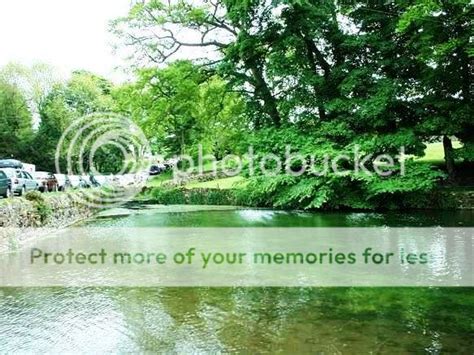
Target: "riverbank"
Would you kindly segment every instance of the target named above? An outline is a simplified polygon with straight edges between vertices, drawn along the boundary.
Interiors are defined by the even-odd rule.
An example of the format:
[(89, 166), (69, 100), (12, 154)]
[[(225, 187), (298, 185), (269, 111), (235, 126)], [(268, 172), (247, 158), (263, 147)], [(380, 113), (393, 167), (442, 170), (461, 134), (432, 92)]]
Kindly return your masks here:
[[(191, 188), (187, 186), (158, 186), (145, 188), (141, 194), (137, 197), (137, 201), (142, 203), (172, 205), (230, 205), (248, 207), (255, 207), (276, 208), (271, 201), (259, 201), (257, 204), (248, 193), (244, 189), (238, 188), (212, 188), (200, 187), (203, 185), (196, 185), (196, 187)], [(387, 207), (381, 210), (425, 209), (456, 210), (474, 210), (474, 190), (470, 189), (457, 189), (441, 188), (434, 191), (404, 198), (398, 198), (398, 203), (387, 204)], [(358, 208), (352, 208), (348, 207), (347, 210), (358, 210)]]
[(73, 191), (65, 193), (60, 193), (42, 194), (38, 192), (31, 192), (26, 194), (24, 198), (4, 199), (0, 201), (0, 227), (22, 228), (37, 227), (63, 227), (82, 219), (92, 216), (98, 209), (83, 203), (82, 191)]
[[(0, 200), (0, 227), (9, 228), (14, 228), (16, 232), (10, 235), (4, 233), (0, 238), (0, 252), (10, 251), (19, 247), (29, 237), (17, 232), (23, 229), (35, 227), (63, 228), (91, 217), (103, 210), (84, 203), (83, 192), (79, 191), (71, 191), (66, 193), (54, 194), (28, 193), (24, 198), (6, 199)], [(274, 208), (271, 202), (263, 203), (257, 203), (246, 193), (245, 189), (231, 188), (212, 188), (177, 186), (158, 186), (146, 188), (131, 202), (146, 205), (190, 205), (213, 206), (236, 206), (261, 208)], [(474, 210), (474, 191), (458, 189), (440, 189), (423, 196), (414, 196), (396, 208), (388, 208), (384, 210), (402, 210), (406, 209), (431, 210)]]
[(0, 200), (0, 227), (2, 227), (2, 233), (0, 236), (0, 253), (14, 250), (27, 240), (31, 238), (31, 234), (20, 232), (28, 228), (44, 227), (56, 229), (63, 228), (93, 216), (99, 209), (84, 203), (83, 192), (79, 191), (71, 191), (64, 193), (60, 193), (42, 194), (38, 192), (31, 192), (26, 194), (24, 198), (4, 199)]

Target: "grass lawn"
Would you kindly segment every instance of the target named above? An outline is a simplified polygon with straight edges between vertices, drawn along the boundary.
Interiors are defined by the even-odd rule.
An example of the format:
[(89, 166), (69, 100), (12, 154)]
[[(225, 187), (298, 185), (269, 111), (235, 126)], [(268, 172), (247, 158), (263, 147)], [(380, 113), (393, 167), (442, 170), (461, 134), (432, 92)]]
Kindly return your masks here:
[[(443, 163), (444, 161), (444, 152), (443, 145), (440, 141), (436, 143), (429, 143), (427, 144), (427, 148), (425, 150), (425, 156), (417, 158), (416, 157), (416, 161), (427, 162), (437, 164)], [(458, 141), (453, 141), (453, 148), (456, 149), (462, 147), (461, 143)]]
[(214, 180), (205, 182), (191, 182), (184, 187), (188, 189), (201, 188), (225, 189), (237, 188), (245, 186), (246, 183), (244, 178), (240, 176), (234, 176), (236, 177), (231, 177), (219, 179)]
[(161, 186), (163, 182), (167, 181), (172, 179), (172, 171), (168, 171), (154, 177), (147, 182), (146, 186), (149, 187), (157, 187)]
[[(150, 179), (147, 183), (147, 187), (158, 187), (162, 185), (162, 183), (173, 179), (173, 171), (171, 170), (156, 176)], [(212, 162), (208, 162), (203, 165), (202, 173), (209, 173), (213, 171), (214, 171), (213, 163)], [(194, 173), (197, 174), (199, 173), (198, 169), (194, 169)]]
[[(202, 172), (205, 173), (209, 173), (214, 171), (214, 163), (212, 162), (205, 162), (202, 167)], [(219, 169), (220, 163), (221, 162), (216, 162), (216, 169)], [(195, 168), (195, 172), (198, 173), (199, 173), (199, 169), (197, 168)]]

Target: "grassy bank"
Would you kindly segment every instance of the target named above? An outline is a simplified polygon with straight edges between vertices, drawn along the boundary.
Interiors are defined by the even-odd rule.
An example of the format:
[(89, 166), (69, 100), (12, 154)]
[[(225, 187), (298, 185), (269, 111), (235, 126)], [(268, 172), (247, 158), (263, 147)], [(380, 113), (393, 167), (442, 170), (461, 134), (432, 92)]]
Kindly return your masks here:
[(137, 198), (142, 202), (157, 204), (172, 205), (242, 205), (241, 201), (239, 200), (235, 190), (231, 189), (217, 189), (195, 188), (191, 189), (183, 187), (170, 188), (162, 187), (148, 188)]
[[(216, 185), (207, 183), (202, 185), (197, 184), (192, 187), (161, 187), (147, 188), (137, 199), (141, 202), (153, 204), (176, 205), (230, 205), (250, 207), (259, 207), (278, 208), (270, 201), (255, 201), (245, 188), (231, 188), (215, 188)], [(467, 209), (469, 210), (474, 209), (474, 191), (467, 189), (450, 189), (444, 188), (429, 193), (413, 195), (402, 198), (398, 204), (394, 203), (389, 207), (377, 210), (396, 209), (442, 209), (446, 210)], [(360, 210), (360, 208), (353, 208), (353, 210)]]
[(236, 177), (231, 177), (218, 179), (209, 181), (201, 182), (191, 182), (185, 185), (185, 189), (209, 189), (226, 190), (239, 188), (243, 188), (248, 184), (245, 178), (241, 176), (234, 176)]
[[(311, 198), (318, 199), (318, 195), (336, 193), (330, 199), (316, 207), (307, 207), (317, 209), (357, 209), (376, 210), (399, 209), (472, 209), (474, 205), (474, 193), (472, 187), (473, 178), (470, 166), (462, 162), (457, 162), (457, 181), (448, 181), (440, 177), (437, 184), (433, 179), (431, 186), (427, 187), (423, 183), (413, 186), (415, 180), (419, 182), (418, 175), (405, 177), (392, 186), (382, 180), (376, 187), (371, 186), (365, 187), (373, 196), (366, 192), (353, 189), (358, 187), (357, 183), (352, 182), (352, 188), (348, 187), (346, 192), (341, 194), (333, 185), (329, 190), (326, 185), (320, 184), (316, 190), (311, 187), (312, 180), (308, 179), (290, 189), (285, 183), (262, 181), (255, 183), (254, 179), (248, 179), (242, 176), (228, 177), (213, 173), (206, 165), (203, 174), (192, 174), (181, 181), (173, 179), (172, 171), (160, 175), (150, 180), (141, 199), (152, 203), (169, 204), (209, 204), (226, 205), (230, 204), (244, 206), (281, 208), (292, 209), (306, 208), (300, 199)], [(416, 158), (410, 167), (416, 172), (426, 166), (438, 171), (443, 175), (444, 167), (444, 153), (442, 143), (428, 143), (423, 157)], [(291, 203), (281, 202), (282, 195), (280, 191), (287, 194)], [(459, 142), (454, 142), (455, 149), (460, 147)], [(338, 186), (349, 183), (346, 181), (341, 181)], [(293, 198), (291, 194), (300, 194)], [(379, 193), (377, 189), (383, 189)], [(375, 189), (377, 194), (373, 193)]]

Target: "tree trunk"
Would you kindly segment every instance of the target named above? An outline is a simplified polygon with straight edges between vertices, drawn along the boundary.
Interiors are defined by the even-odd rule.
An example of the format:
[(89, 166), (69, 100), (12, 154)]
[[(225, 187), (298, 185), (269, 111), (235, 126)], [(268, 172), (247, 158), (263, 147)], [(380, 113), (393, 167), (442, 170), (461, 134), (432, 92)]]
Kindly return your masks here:
[(454, 181), (455, 177), (455, 169), (454, 152), (451, 139), (447, 136), (445, 136), (447, 135), (443, 136), (443, 143), (445, 163), (449, 181)]
[[(336, 85), (331, 80), (331, 75), (332, 67), (326, 60), (323, 55), (319, 50), (313, 40), (301, 33), (300, 35), (304, 42), (310, 67), (316, 77), (320, 76), (317, 68), (317, 64), (323, 71), (324, 83), (323, 87), (319, 87), (313, 84), (313, 89), (316, 96), (322, 98), (322, 100), (327, 101), (337, 95)], [(321, 120), (325, 121), (331, 118), (331, 114), (326, 112), (323, 105), (318, 105), (318, 109)]]
[[(316, 60), (312, 45), (314, 46), (314, 42), (313, 44), (311, 40), (306, 39), (302, 33), (301, 36), (305, 44), (306, 48), (306, 52), (308, 60), (308, 63), (313, 73), (316, 77), (320, 75), (319, 74), (316, 65)], [(319, 116), (321, 120), (325, 121), (326, 119), (326, 112), (323, 105), (319, 103), (318, 108)], [(316, 97), (320, 96), (320, 89), (317, 85), (313, 85), (313, 90)]]
[(325, 79), (328, 80), (330, 75), (331, 69), (331, 67), (317, 47), (313, 40), (303, 35), (303, 39), (305, 43), (308, 53), (310, 53), (311, 57), (315, 59), (323, 70)]
[(270, 117), (274, 126), (280, 127), (281, 123), (281, 117), (278, 111), (275, 97), (272, 94), (263, 76), (262, 70), (256, 65), (252, 65), (251, 70), (256, 84), (255, 88), (258, 95), (264, 102), (264, 107), (265, 111)]

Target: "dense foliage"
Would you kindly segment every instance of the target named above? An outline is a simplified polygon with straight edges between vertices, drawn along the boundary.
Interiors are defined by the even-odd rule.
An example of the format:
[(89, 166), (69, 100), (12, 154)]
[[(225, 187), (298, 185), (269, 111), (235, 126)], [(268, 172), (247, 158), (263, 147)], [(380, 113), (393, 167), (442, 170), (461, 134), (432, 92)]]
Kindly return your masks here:
[[(219, 159), (228, 154), (244, 154), (252, 145), (258, 164), (265, 154), (273, 154), (284, 159), (287, 149), (321, 165), (326, 157), (349, 156), (355, 149), (372, 157), (367, 164), (371, 172), (376, 171), (375, 156), (386, 154), (396, 158), (392, 174), (363, 174), (354, 167), (354, 156), (339, 164), (346, 174), (316, 174), (310, 168), (297, 177), (282, 172), (274, 176), (252, 176), (244, 195), (256, 204), (296, 208), (345, 207), (370, 208), (384, 206), (432, 190), (443, 177), (456, 184), (456, 162), (473, 162), (474, 142), (472, 114), (472, 3), (468, 0), (325, 1), (315, 0), (246, 0), (174, 1), (142, 0), (133, 1), (129, 14), (112, 22), (112, 30), (132, 49), (136, 71), (135, 80), (118, 86), (85, 71), (76, 72), (66, 82), (52, 82), (46, 66), (27, 69), (10, 65), (0, 72), (0, 126), (2, 130), (1, 155), (28, 159), (42, 169), (52, 170), (54, 152), (61, 134), (70, 123), (87, 114), (98, 112), (117, 112), (131, 117), (144, 130), (155, 154), (171, 155), (184, 153), (196, 156), (201, 145), (204, 154), (213, 154)], [(445, 161), (444, 172), (433, 166), (412, 160), (423, 155), (428, 142), (443, 142)], [(96, 163), (103, 172), (115, 172), (124, 158), (110, 146), (97, 153)], [(460, 143), (461, 148), (453, 148), (453, 139)]]
[(243, 115), (243, 102), (237, 94), (228, 91), (225, 83), (219, 76), (210, 74), (205, 72), (188, 61), (178, 61), (163, 69), (148, 68), (138, 71), (136, 82), (117, 89), (115, 93), (120, 109), (132, 117), (145, 132), (152, 143), (156, 153), (169, 155), (186, 153), (196, 155), (199, 143), (203, 148), (204, 153), (212, 153), (219, 157), (232, 151), (238, 136), (246, 126)]
[[(347, 155), (356, 147), (366, 154), (389, 154), (398, 158), (394, 172), (388, 176), (361, 174), (353, 168), (343, 175), (328, 173), (320, 176), (309, 170), (297, 177), (282, 173), (272, 177), (264, 176), (253, 177), (244, 194), (256, 204), (303, 208), (338, 207), (354, 207), (367, 208), (388, 206), (387, 195), (393, 205), (411, 196), (431, 190), (444, 175), (433, 167), (408, 160), (402, 175), (403, 154), (397, 154), (403, 146), (406, 155), (422, 156), (427, 142), (443, 141), (447, 175), (455, 182), (455, 159), (472, 160), (471, 58), (473, 53), (470, 47), (472, 5), (468, 0), (442, 1), (429, 0), (381, 2), (292, 1), (285, 0), (263, 1), (219, 0), (204, 2), (180, 0), (174, 2), (154, 1), (136, 1), (128, 16), (115, 21), (114, 28), (127, 44), (133, 46), (138, 65), (169, 63), (179, 54), (193, 52), (196, 62), (204, 71), (220, 75), (227, 83), (227, 91), (239, 93), (246, 105), (247, 132), (232, 151), (243, 153), (250, 144), (257, 153), (257, 159), (270, 152), (282, 158), (288, 146), (308, 159), (312, 154), (319, 163), (326, 156)], [(454, 151), (452, 138), (462, 142), (462, 148)]]
[(0, 151), (2, 156), (7, 157), (18, 157), (22, 158), (27, 156), (26, 148), (31, 141), (33, 133), (32, 126), (32, 116), (29, 110), (25, 99), (16, 87), (8, 83), (0, 81)]

